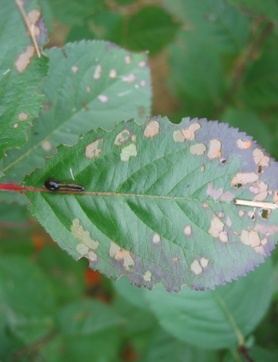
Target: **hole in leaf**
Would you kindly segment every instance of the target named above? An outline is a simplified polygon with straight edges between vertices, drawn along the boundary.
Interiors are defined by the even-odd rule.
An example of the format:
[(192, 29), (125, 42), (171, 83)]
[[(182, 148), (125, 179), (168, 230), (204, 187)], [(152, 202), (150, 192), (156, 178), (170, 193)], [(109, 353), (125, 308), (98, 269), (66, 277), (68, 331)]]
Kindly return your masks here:
[(236, 188), (240, 188), (244, 185), (242, 183), (238, 183), (233, 186)]
[(225, 165), (227, 161), (225, 158), (221, 158), (220, 161), (221, 165)]
[(261, 209), (259, 212), (261, 217), (264, 219), (268, 219), (268, 218), (270, 214), (270, 210)]
[(260, 164), (258, 167), (258, 171), (257, 171), (259, 174), (262, 173), (263, 168), (262, 167)]

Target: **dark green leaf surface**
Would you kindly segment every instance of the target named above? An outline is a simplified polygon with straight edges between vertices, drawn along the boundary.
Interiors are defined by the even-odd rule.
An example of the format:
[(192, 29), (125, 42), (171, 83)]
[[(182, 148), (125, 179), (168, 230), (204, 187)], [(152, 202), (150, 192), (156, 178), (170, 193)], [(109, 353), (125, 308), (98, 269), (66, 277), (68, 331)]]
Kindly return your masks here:
[[(177, 0), (173, 1), (163, 0), (164, 6), (180, 20), (184, 23), (184, 28), (193, 38), (197, 36), (205, 46), (208, 42), (215, 52), (228, 53), (233, 53), (241, 49), (246, 43), (249, 31), (249, 19), (232, 6), (225, 0), (199, 0), (197, 6), (195, 0)], [(203, 50), (203, 57), (206, 57), (206, 51)], [(197, 57), (195, 61), (199, 61)]]
[(150, 7), (152, 6), (143, 8), (129, 18), (126, 23), (123, 23), (123, 32), (125, 35), (122, 43), (131, 50), (140, 51), (148, 51), (152, 54), (159, 51), (165, 46), (172, 41), (178, 29), (178, 23), (173, 21), (172, 17), (164, 9), (157, 7)]
[[(1, 49), (0, 56), (0, 157), (3, 157), (6, 151), (12, 148), (18, 148), (23, 146), (27, 141), (26, 131), (30, 126), (34, 118), (38, 116), (43, 100), (37, 89), (42, 79), (47, 74), (47, 61), (45, 57), (38, 59), (35, 53), (35, 49), (28, 34), (26, 27), (18, 9), (14, 1), (6, 1), (1, 5), (0, 18), (0, 45)], [(46, 32), (42, 21), (40, 12), (37, 8), (36, 1), (28, 1), (25, 9), (28, 19), (34, 19), (34, 29), (39, 34), (38, 43), (44, 43)]]
[(111, 129), (116, 121), (134, 118), (140, 123), (150, 111), (151, 94), (149, 69), (146, 59), (146, 55), (140, 54), (133, 54), (107, 42), (101, 41), (84, 42), (68, 44), (62, 49), (53, 48), (46, 52), (50, 59), (49, 74), (42, 85), (41, 90), (45, 95), (44, 110), (32, 129), (29, 142), (22, 150), (10, 152), (7, 158), (0, 163), (0, 171), (7, 176), (1, 180), (12, 180), (16, 182), (21, 182), (26, 174), (38, 167), (44, 167), (44, 157), (55, 154), (57, 144), (72, 144), (76, 142), (80, 133), (89, 131), (93, 128), (100, 127)]
[(229, 348), (234, 347), (243, 342), (243, 338), (247, 336), (255, 327), (260, 321), (269, 306), (272, 294), (271, 263), (268, 261), (246, 277), (239, 280), (231, 284), (217, 288), (215, 291), (205, 291), (202, 293), (184, 288), (180, 294), (171, 294), (167, 293), (161, 288), (156, 288), (151, 292), (145, 291), (145, 295), (153, 312), (157, 317), (164, 329), (180, 340), (201, 348), (212, 349)]
[(0, 295), (1, 305), (0, 312), (1, 328), (0, 333), (8, 339), (15, 338), (21, 346), (25, 344), (34, 342), (43, 337), (50, 331), (53, 326), (52, 314), (55, 306), (55, 302), (50, 283), (40, 269), (33, 264), (22, 257), (8, 256), (0, 257)]
[[(114, 279), (126, 273), (134, 284), (151, 288), (158, 283), (162, 283), (168, 291), (179, 291), (183, 284), (196, 289), (212, 288), (216, 285), (223, 284), (245, 274), (264, 261), (277, 242), (278, 214), (276, 204), (278, 196), (277, 172), (278, 166), (249, 136), (223, 124), (195, 119), (191, 121), (186, 117), (179, 125), (172, 124), (166, 119), (155, 118), (142, 125), (132, 121), (120, 123), (110, 132), (100, 129), (82, 135), (78, 143), (72, 147), (61, 146), (55, 156), (47, 161), (45, 169), (36, 171), (26, 179), (26, 185), (42, 187), (46, 178), (54, 177), (61, 181), (82, 184), (86, 192), (76, 193), (28, 192), (32, 212), (60, 246), (75, 258), (86, 257), (93, 267)], [(234, 199), (264, 203), (248, 206), (235, 205)]]

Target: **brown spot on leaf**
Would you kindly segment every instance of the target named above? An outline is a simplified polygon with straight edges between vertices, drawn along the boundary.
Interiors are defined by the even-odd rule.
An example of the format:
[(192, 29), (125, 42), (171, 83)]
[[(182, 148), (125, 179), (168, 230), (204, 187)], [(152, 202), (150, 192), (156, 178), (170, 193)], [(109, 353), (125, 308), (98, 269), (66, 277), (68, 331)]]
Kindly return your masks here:
[(217, 216), (213, 215), (209, 231), (208, 231), (211, 236), (218, 239), (222, 242), (225, 243), (229, 241), (228, 238), (227, 232), (224, 229), (224, 224)]
[(97, 256), (95, 252), (99, 245), (99, 242), (91, 238), (90, 232), (84, 229), (84, 228), (81, 224), (79, 219), (73, 219), (71, 227), (71, 231), (73, 235), (79, 242), (76, 247), (76, 249), (81, 257), (86, 257), (92, 261), (97, 261)]
[(258, 180), (259, 178), (259, 177), (256, 173), (252, 172), (248, 172), (244, 173), (239, 173), (235, 175), (231, 182), (231, 185), (235, 187), (238, 185), (244, 186), (245, 185), (249, 183), (252, 183)]
[(250, 230), (252, 231), (243, 230), (240, 237), (241, 241), (246, 245), (253, 247), (253, 248), (259, 246), (261, 242), (259, 235), (256, 231)]
[(159, 234), (155, 233), (154, 235), (153, 233), (152, 242), (155, 244), (157, 244), (161, 242), (161, 238)]
[(193, 141), (196, 137), (196, 132), (201, 128), (200, 124), (196, 122), (196, 123), (191, 124), (188, 128), (181, 130), (183, 135), (186, 140)]
[(200, 275), (203, 271), (208, 265), (209, 264), (209, 260), (206, 258), (203, 257), (198, 260), (196, 259), (192, 262), (190, 267), (193, 273), (197, 275)]
[(230, 202), (234, 199), (234, 195), (229, 191), (225, 192), (223, 192), (223, 188), (215, 189), (213, 187), (213, 183), (209, 183), (207, 189), (207, 195), (212, 197), (214, 201), (215, 200), (219, 200), (220, 199), (222, 201)]
[(17, 119), (21, 121), (24, 121), (28, 119), (29, 117), (30, 116), (26, 113), (24, 112), (22, 112), (18, 114)]
[(211, 139), (209, 145), (208, 154), (207, 154), (209, 159), (213, 159), (220, 158), (222, 154), (221, 151), (222, 146), (221, 142), (217, 139)]
[(91, 159), (99, 157), (103, 149), (104, 145), (104, 139), (100, 138), (102, 139), (98, 139), (85, 147), (85, 154), (86, 158)]
[(15, 68), (21, 73), (23, 73), (29, 64), (30, 64), (31, 60), (35, 53), (35, 49), (32, 45), (28, 45), (25, 51), (19, 55), (15, 63)]
[(143, 279), (148, 282), (152, 281), (151, 280), (152, 273), (150, 271), (146, 271), (143, 276)]
[(190, 150), (191, 154), (199, 156), (204, 154), (206, 152), (206, 148), (205, 144), (201, 143), (193, 145), (190, 146)]
[(109, 256), (112, 258), (117, 261), (121, 261), (125, 270), (130, 271), (134, 269), (135, 263), (135, 262), (130, 252), (126, 250), (121, 248), (116, 244), (113, 242), (111, 242), (109, 252)]
[(270, 162), (270, 157), (269, 157), (266, 155), (264, 153), (261, 149), (257, 148), (253, 151), (253, 155), (254, 161), (257, 166), (261, 166), (264, 167), (269, 166)]
[(43, 150), (47, 152), (51, 150), (52, 149), (52, 145), (50, 141), (46, 140), (42, 142), (41, 146)]
[(187, 237), (192, 235), (192, 227), (190, 225), (186, 225), (184, 228), (184, 233), (186, 237), (187, 235)]
[(268, 185), (265, 183), (261, 181), (257, 181), (257, 182), (253, 184), (253, 185), (249, 187), (250, 192), (255, 194), (256, 195), (253, 200), (254, 201), (261, 201), (265, 200), (268, 195)]
[(173, 138), (176, 143), (180, 142), (181, 143), (185, 141), (185, 139), (183, 134), (181, 130), (180, 130), (173, 132)]
[(71, 69), (74, 74), (76, 74), (78, 72), (79, 68), (75, 65), (74, 66), (73, 65)]
[(236, 142), (238, 148), (241, 149), (249, 149), (252, 145), (252, 141), (248, 140), (244, 141), (244, 140), (240, 138), (240, 140), (239, 138)]
[(117, 146), (121, 146), (126, 142), (127, 142), (130, 137), (130, 131), (127, 129), (125, 129), (121, 131), (116, 137), (114, 143)]
[(151, 138), (155, 136), (159, 133), (160, 127), (159, 122), (154, 120), (151, 120), (147, 125), (144, 131), (144, 136), (148, 138)]

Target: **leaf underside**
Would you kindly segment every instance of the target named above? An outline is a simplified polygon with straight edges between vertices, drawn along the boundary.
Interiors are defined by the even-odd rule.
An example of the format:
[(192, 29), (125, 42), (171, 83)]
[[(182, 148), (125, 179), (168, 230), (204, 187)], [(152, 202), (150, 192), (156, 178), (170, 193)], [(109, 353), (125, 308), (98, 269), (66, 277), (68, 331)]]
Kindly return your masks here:
[[(132, 121), (118, 123), (110, 133), (102, 129), (93, 130), (81, 136), (77, 144), (71, 147), (63, 145), (58, 148), (58, 153), (52, 158), (47, 160), (45, 169), (36, 171), (26, 178), (25, 185), (42, 187), (46, 178), (53, 177), (59, 180), (83, 185), (86, 191), (80, 193), (27, 192), (31, 203), (31, 211), (58, 244), (76, 259), (83, 257), (88, 259), (91, 267), (114, 279), (126, 274), (134, 285), (151, 288), (160, 282), (168, 291), (179, 291), (183, 284), (198, 290), (209, 288), (234, 280), (252, 270), (269, 255), (277, 240), (278, 228), (278, 210), (267, 207), (278, 202), (277, 162), (273, 160), (247, 135), (222, 123), (186, 118), (178, 125), (171, 124), (168, 119), (158, 117), (147, 120), (142, 126)], [(263, 202), (264, 207), (243, 206), (235, 204), (235, 199)]]

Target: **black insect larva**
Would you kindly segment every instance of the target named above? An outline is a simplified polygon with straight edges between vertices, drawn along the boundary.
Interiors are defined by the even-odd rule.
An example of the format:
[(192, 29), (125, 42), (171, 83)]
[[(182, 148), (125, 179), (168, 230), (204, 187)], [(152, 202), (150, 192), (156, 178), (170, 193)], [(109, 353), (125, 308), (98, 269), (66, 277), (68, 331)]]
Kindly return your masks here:
[(84, 191), (84, 187), (80, 185), (76, 184), (71, 184), (63, 183), (53, 178), (52, 178), (45, 180), (44, 184), (47, 189), (51, 191), (81, 191), (79, 192)]

